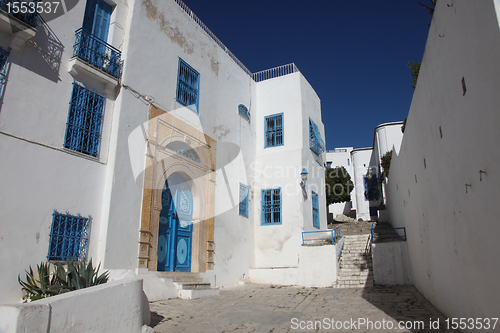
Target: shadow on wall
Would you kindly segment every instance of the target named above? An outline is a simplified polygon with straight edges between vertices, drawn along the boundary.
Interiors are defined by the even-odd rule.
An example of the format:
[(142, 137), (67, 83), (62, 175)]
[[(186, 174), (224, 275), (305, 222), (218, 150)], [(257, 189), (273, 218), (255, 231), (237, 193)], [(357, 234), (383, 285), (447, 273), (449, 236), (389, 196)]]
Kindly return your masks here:
[(33, 38), (27, 41), (25, 46), (26, 51), (18, 54), (23, 54), (23, 56), (16, 56), (12, 57), (12, 62), (52, 81), (56, 83), (61, 80), (59, 74), (64, 47), (62, 43), (55, 34), (44, 21), (42, 25), (37, 26), (37, 33)]

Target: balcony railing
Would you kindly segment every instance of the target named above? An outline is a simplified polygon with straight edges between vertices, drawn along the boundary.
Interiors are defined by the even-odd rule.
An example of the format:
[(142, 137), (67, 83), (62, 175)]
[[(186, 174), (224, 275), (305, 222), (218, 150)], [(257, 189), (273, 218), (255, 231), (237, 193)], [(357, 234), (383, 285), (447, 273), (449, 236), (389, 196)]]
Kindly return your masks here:
[(299, 71), (298, 67), (293, 63), (289, 63), (291, 64), (284, 65), (254, 73), (252, 75), (253, 81), (257, 82), (282, 76), (297, 72), (299, 72)]
[(38, 24), (39, 20), (38, 12), (41, 8), (43, 11), (44, 7), (37, 7), (37, 4), (40, 3), (40, 0), (27, 0), (22, 2), (18, 0), (0, 0), (0, 9), (4, 11), (29, 25), (34, 28), (36, 28)]
[(122, 61), (121, 63), (121, 51), (108, 44), (90, 33), (80, 28), (75, 33), (76, 35), (73, 53), (73, 57), (77, 57), (98, 69), (118, 79), (120, 77)]

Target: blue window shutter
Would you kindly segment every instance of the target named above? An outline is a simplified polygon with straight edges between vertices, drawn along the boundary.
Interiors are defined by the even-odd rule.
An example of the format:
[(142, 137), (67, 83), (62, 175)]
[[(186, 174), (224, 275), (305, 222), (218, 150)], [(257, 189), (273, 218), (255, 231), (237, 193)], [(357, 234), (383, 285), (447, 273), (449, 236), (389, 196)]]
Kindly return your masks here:
[(243, 216), (248, 217), (248, 199), (249, 187), (245, 185), (240, 183), (239, 198), (239, 215)]
[(112, 9), (110, 5), (106, 3), (102, 0), (88, 0), (86, 6), (83, 24), (82, 28), (95, 36), (100, 39), (106, 42), (107, 40)]
[(101, 0), (97, 0), (94, 19), (93, 28), (93, 32), (92, 30), (93, 35), (105, 42), (107, 41), (108, 33), (109, 29), (110, 19), (112, 8), (110, 5)]
[(265, 223), (265, 190), (261, 190), (261, 225), (264, 225)]
[(241, 104), (239, 104), (238, 107), (238, 113), (245, 119), (249, 122), (251, 121), (250, 113), (248, 109), (245, 105)]
[(276, 189), (267, 189), (261, 191), (262, 195), (261, 202), (261, 225), (282, 224), (282, 211), (281, 204), (282, 206), (281, 195), (281, 187)]
[(194, 112), (199, 113), (198, 106), (199, 108), (199, 85), (200, 77), (199, 73), (187, 64), (186, 62), (179, 58), (178, 78), (176, 100), (181, 104), (193, 110)]
[(265, 148), (270, 147), (279, 146), (284, 144), (283, 135), (283, 114), (274, 115), (265, 117)]
[(317, 155), (318, 155), (322, 154), (325, 150), (325, 145), (318, 128), (316, 124), (309, 117), (309, 131), (310, 149)]
[(319, 210), (319, 200), (318, 195), (316, 192), (312, 191), (312, 200), (313, 220), (313, 227), (320, 229)]

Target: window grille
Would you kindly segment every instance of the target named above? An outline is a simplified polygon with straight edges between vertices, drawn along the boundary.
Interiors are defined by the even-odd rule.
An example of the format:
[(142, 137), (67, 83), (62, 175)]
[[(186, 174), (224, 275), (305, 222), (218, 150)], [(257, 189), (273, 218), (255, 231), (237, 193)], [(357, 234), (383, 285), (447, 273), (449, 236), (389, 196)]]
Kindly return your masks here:
[(70, 260), (81, 261), (86, 261), (90, 229), (90, 222), (91, 216), (83, 217), (79, 215), (76, 216), (70, 215), (67, 211), (65, 215), (54, 210), (53, 219), (50, 236), (49, 252), (47, 256), (48, 260), (66, 261)]
[(282, 224), (281, 203), (281, 187), (276, 189), (267, 189), (261, 191), (261, 225)]
[(3, 88), (5, 83), (7, 68), (8, 59), (10, 54), (10, 47), (6, 50), (1, 47), (0, 48), (0, 97), (2, 96), (3, 92)]
[(265, 148), (269, 147), (280, 146), (284, 144), (283, 135), (283, 114), (274, 115), (265, 117)]
[(314, 153), (318, 155), (322, 154), (325, 150), (325, 145), (318, 128), (316, 124), (310, 119), (309, 118), (310, 140), (310, 148)]
[(331, 168), (332, 164), (332, 162), (327, 162), (327, 168)]
[(248, 217), (248, 203), (249, 187), (245, 185), (240, 183), (239, 198), (239, 215), (243, 216)]
[(312, 191), (312, 201), (313, 221), (313, 227), (320, 229), (319, 210), (319, 202), (318, 195), (316, 192)]
[(199, 84), (200, 76), (198, 72), (191, 67), (185, 62), (181, 59), (179, 59), (178, 77), (177, 88), (177, 101), (181, 104), (193, 110), (194, 112), (199, 113), (198, 109), (199, 99)]
[(249, 122), (250, 122), (250, 113), (248, 109), (245, 105), (241, 104), (239, 105), (238, 106), (238, 113), (245, 119)]
[(75, 151), (95, 157), (98, 157), (101, 132), (102, 120), (105, 101), (105, 97), (94, 92), (74, 82), (67, 124), (66, 134), (64, 147)]

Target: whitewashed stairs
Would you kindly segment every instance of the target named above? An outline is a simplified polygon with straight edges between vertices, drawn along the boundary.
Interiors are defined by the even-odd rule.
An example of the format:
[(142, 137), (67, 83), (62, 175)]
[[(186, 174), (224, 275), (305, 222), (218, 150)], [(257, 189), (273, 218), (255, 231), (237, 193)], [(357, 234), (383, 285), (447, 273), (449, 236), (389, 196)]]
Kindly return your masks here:
[(215, 288), (211, 288), (211, 284), (207, 282), (204, 282), (202, 277), (198, 273), (182, 272), (158, 272), (157, 275), (158, 277), (166, 279), (172, 279), (174, 284), (178, 290), (178, 297), (184, 299), (194, 299), (206, 296), (219, 295), (219, 290)]
[(354, 235), (344, 235), (344, 245), (340, 260), (340, 266), (337, 283), (333, 286), (336, 288), (358, 288), (373, 287), (373, 273), (372, 258), (369, 249), (370, 245), (368, 240), (371, 234), (356, 234)]

